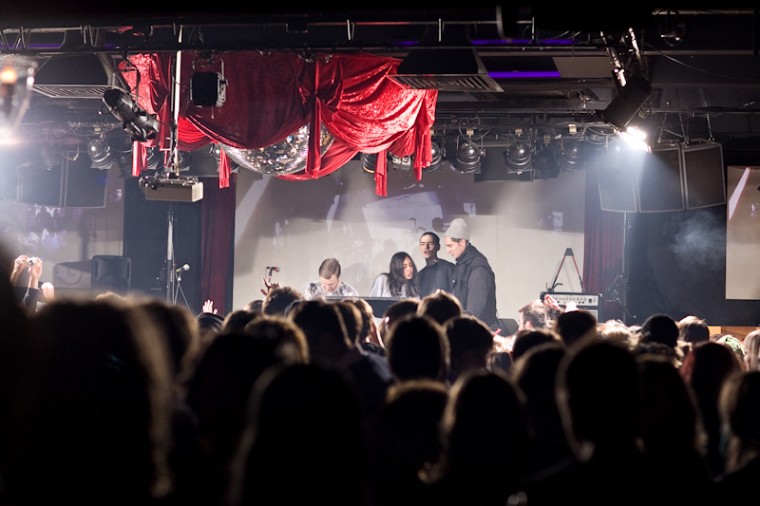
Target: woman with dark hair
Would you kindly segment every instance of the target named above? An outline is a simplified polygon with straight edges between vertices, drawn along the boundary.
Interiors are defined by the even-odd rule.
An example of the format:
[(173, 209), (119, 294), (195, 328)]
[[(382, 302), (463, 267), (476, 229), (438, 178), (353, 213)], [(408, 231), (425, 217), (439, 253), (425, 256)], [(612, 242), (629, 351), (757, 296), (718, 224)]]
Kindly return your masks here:
[(416, 298), (420, 297), (418, 273), (415, 263), (408, 253), (401, 251), (395, 253), (391, 259), (388, 272), (379, 274), (376, 278), (370, 291), (370, 297), (383, 297)]

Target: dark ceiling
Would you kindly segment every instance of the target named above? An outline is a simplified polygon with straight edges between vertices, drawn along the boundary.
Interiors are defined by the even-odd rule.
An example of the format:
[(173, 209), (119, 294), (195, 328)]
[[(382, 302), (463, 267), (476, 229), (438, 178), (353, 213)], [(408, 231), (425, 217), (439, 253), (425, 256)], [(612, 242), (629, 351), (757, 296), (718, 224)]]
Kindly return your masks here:
[[(518, 129), (567, 133), (573, 124), (580, 133), (609, 132), (612, 127), (599, 116), (619, 91), (611, 74), (616, 65), (651, 82), (652, 92), (636, 116), (651, 127), (661, 142), (709, 139), (738, 145), (753, 144), (760, 135), (760, 42), (758, 13), (745, 9), (700, 9), (637, 7), (593, 19), (576, 4), (549, 8), (470, 5), (467, 9), (382, 9), (367, 11), (203, 11), (142, 10), (109, 4), (107, 9), (93, 2), (63, 9), (52, 2), (29, 2), (27, 6), (0, 5), (2, 52), (33, 54), (40, 62), (32, 104), (23, 126), (37, 135), (89, 134), (94, 130), (119, 129), (120, 125), (103, 109), (102, 92), (115, 83), (114, 65), (127, 54), (150, 51), (176, 51), (180, 49), (294, 51), (308, 57), (310, 52), (362, 52), (405, 58), (412, 52), (423, 52), (433, 69), (411, 71), (410, 82), (440, 87), (435, 127), (442, 130), (473, 129), (500, 134)], [(448, 75), (457, 60), (452, 54), (473, 48), (484, 66), (461, 77)]]

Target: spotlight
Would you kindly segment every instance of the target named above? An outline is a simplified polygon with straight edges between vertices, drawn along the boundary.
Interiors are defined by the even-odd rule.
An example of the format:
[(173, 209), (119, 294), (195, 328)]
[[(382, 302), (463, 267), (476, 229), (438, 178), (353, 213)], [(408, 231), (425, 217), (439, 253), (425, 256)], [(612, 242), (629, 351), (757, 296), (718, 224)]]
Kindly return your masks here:
[(503, 154), (505, 162), (508, 172), (521, 174), (522, 172), (532, 170), (532, 151), (528, 142), (518, 137), (508, 148)]
[(144, 142), (155, 138), (159, 127), (159, 123), (157, 119), (138, 106), (131, 96), (117, 89), (112, 88), (105, 91), (103, 95), (103, 101), (108, 107), (111, 114), (122, 122), (122, 126), (131, 136), (134, 141)]
[(214, 72), (197, 72), (191, 78), (191, 100), (195, 106), (206, 107), (221, 107), (226, 102), (226, 91), (227, 81), (220, 73)]
[(551, 144), (545, 144), (544, 147), (538, 150), (534, 153), (532, 163), (534, 178), (539, 179), (547, 179), (559, 177), (560, 167), (557, 157), (556, 149)]
[(88, 154), (92, 163), (90, 168), (103, 169), (110, 169), (115, 160), (110, 147), (105, 137), (101, 136), (91, 139), (88, 143)]
[[(228, 83), (224, 76), (224, 64), (223, 60), (215, 60), (213, 55), (203, 55), (193, 62), (193, 68), (194, 72), (191, 78), (190, 95), (193, 105), (200, 107), (219, 107), (223, 106), (226, 100), (226, 89)], [(201, 71), (196, 71), (196, 67), (205, 69)]]
[(438, 142), (433, 141), (431, 144), (431, 161), (430, 165), (424, 168), (425, 171), (430, 172), (437, 170), (442, 166), (445, 154), (443, 149)]
[(10, 135), (17, 128), (29, 108), (37, 66), (35, 61), (19, 55), (4, 55), (0, 62), (0, 135)]
[(618, 80), (625, 83), (617, 95), (601, 113), (601, 118), (621, 130), (624, 130), (637, 114), (642, 106), (653, 92), (649, 81), (640, 76), (634, 75), (626, 80), (623, 76)]
[(457, 145), (454, 163), (454, 168), (458, 171), (465, 174), (470, 174), (478, 171), (481, 167), (481, 151), (471, 138), (468, 138), (460, 136), (457, 140)]
[(568, 170), (576, 170), (579, 168), (579, 164), (586, 150), (586, 144), (582, 140), (576, 139), (561, 139), (560, 157), (562, 168)]
[(377, 154), (375, 153), (371, 154), (367, 153), (361, 153), (361, 162), (362, 168), (365, 172), (369, 173), (374, 174), (376, 170), (377, 160)]

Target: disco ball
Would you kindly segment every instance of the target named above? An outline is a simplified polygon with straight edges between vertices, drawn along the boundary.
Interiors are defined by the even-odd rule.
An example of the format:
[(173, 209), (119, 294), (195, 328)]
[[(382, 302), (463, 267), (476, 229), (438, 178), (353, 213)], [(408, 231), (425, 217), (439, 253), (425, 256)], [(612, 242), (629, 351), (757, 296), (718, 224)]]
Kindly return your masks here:
[[(309, 142), (310, 129), (308, 124), (303, 126), (279, 143), (256, 149), (239, 149), (225, 145), (221, 147), (231, 159), (242, 167), (264, 174), (273, 175), (285, 175), (300, 172), (306, 168)], [(323, 125), (320, 131), (320, 144), (321, 154), (324, 154), (333, 142), (333, 137)]]

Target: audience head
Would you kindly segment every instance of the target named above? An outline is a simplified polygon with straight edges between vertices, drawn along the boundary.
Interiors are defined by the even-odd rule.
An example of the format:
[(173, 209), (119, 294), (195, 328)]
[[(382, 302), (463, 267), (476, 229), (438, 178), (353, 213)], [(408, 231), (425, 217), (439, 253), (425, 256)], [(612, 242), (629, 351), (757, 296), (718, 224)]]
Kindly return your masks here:
[(659, 343), (672, 348), (676, 347), (679, 334), (678, 324), (672, 318), (664, 314), (654, 314), (647, 318), (643, 324), (641, 330), (641, 338), (640, 342), (649, 343)]
[(728, 439), (726, 447), (726, 470), (732, 471), (746, 465), (751, 459), (756, 461), (760, 456), (760, 370), (737, 372), (728, 378), (721, 391), (719, 403), (720, 415), (724, 425), (728, 430)]
[(359, 404), (354, 390), (338, 370), (315, 363), (309, 363), (270, 368), (255, 384), (251, 397), (247, 424), (233, 464), (232, 499), (231, 504), (235, 506), (323, 503), (338, 506), (351, 506), (364, 503), (366, 491), (367, 455)]
[(626, 344), (630, 347), (635, 345), (631, 330), (626, 324), (619, 320), (608, 320), (600, 325), (599, 332), (602, 338), (613, 340)]
[(760, 370), (760, 330), (754, 330), (745, 337), (743, 341), (745, 364), (747, 370), (752, 371)]
[(344, 322), (348, 335), (349, 341), (358, 346), (362, 329), (362, 317), (360, 311), (356, 305), (344, 300), (332, 302), (338, 309)]
[(504, 373), (481, 370), (470, 370), (461, 375), (453, 385), (441, 424), (441, 433), (443, 448), (441, 458), (432, 470), (434, 479), (444, 480), (451, 486), (445, 491), (455, 504), (507, 504), (509, 496), (521, 490), (529, 456), (527, 421), (522, 394)]
[(405, 316), (410, 315), (417, 314), (417, 310), (419, 306), (419, 300), (411, 298), (406, 298), (394, 302), (387, 307), (383, 314), (378, 330), (382, 342), (385, 345), (386, 338), (392, 326), (399, 320)]
[(320, 299), (301, 301), (292, 311), (289, 317), (303, 332), (306, 337), (312, 361), (321, 361), (331, 364), (341, 359), (350, 349), (354, 348), (354, 344), (351, 340), (340, 311), (336, 304)]
[(229, 312), (224, 318), (222, 326), (222, 332), (232, 333), (237, 332), (241, 332), (247, 324), (251, 322), (254, 319), (262, 315), (261, 311), (253, 311), (243, 308)]
[(486, 369), (488, 356), (493, 346), (493, 333), (489, 327), (476, 317), (469, 315), (461, 315), (445, 321), (444, 329), (449, 343), (450, 353), (450, 376), (453, 380), (468, 369)]
[(448, 319), (462, 315), (463, 311), (461, 303), (455, 296), (448, 292), (439, 289), (433, 293), (422, 298), (419, 302), (417, 309), (417, 314), (429, 316), (443, 326)]
[(578, 310), (566, 311), (558, 315), (554, 323), (554, 329), (566, 345), (570, 346), (586, 337), (597, 336), (597, 320), (595, 316), (590, 310), (579, 309)]
[(201, 334), (201, 328), (198, 321), (186, 307), (169, 303), (160, 299), (148, 299), (138, 303), (153, 316), (161, 331), (161, 335), (165, 337), (173, 375), (176, 378), (184, 377), (192, 366), (202, 349)]
[(549, 327), (548, 320), (547, 309), (541, 300), (536, 299), (529, 302), (518, 308), (519, 319), (518, 326), (519, 329), (537, 329)]
[(688, 315), (677, 322), (679, 333), (679, 338), (684, 342), (692, 344), (694, 343), (708, 341), (710, 337), (710, 330), (705, 320), (693, 315)]
[(745, 359), (744, 348), (742, 342), (737, 338), (729, 334), (725, 334), (718, 338), (717, 342), (726, 346), (736, 355), (740, 365), (743, 370), (745, 363)]
[(661, 355), (646, 354), (636, 357), (640, 373), (642, 389), (642, 411), (645, 415), (642, 419), (642, 439), (645, 450), (653, 455), (664, 455), (674, 456), (685, 451), (692, 452), (698, 449), (700, 443), (698, 427), (698, 409), (692, 393), (679, 373), (677, 366), (665, 356)]
[(536, 329), (524, 329), (520, 330), (516, 333), (512, 349), (512, 359), (515, 362), (529, 350), (544, 343), (556, 341), (561, 341), (560, 337), (552, 329), (538, 328)]
[(373, 345), (378, 342), (379, 338), (378, 331), (375, 321), (373, 309), (370, 303), (365, 298), (353, 298), (345, 299), (346, 302), (355, 306), (359, 311), (361, 328), (360, 329), (357, 341), (358, 346), (363, 347)]
[(430, 318), (413, 314), (409, 314), (394, 323), (390, 329), (386, 345), (386, 355), (393, 375), (400, 381), (427, 378), (445, 382), (448, 378), (449, 366), (449, 346), (443, 327)]
[(277, 315), (284, 316), (293, 303), (304, 299), (302, 293), (294, 288), (283, 286), (273, 286), (262, 303), (262, 312), (268, 316)]
[(104, 504), (144, 504), (164, 496), (171, 486), (168, 464), (172, 402), (172, 367), (162, 329), (150, 311), (138, 304), (116, 299), (94, 299), (90, 300), (56, 300), (37, 310), (33, 318), (33, 356), (25, 373), (26, 403), (21, 406), (13, 475), (8, 481), (8, 491), (24, 494), (21, 503), (40, 504), (61, 501), (87, 505)]
[(558, 371), (557, 394), (558, 405), (569, 441), (578, 458), (582, 460), (598, 454), (608, 454), (634, 447), (639, 436), (640, 390), (638, 368), (633, 354), (624, 344), (598, 338), (586, 338), (569, 347)]

